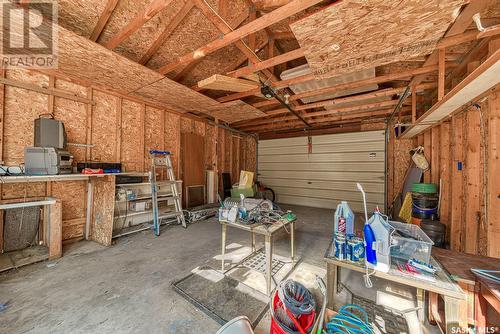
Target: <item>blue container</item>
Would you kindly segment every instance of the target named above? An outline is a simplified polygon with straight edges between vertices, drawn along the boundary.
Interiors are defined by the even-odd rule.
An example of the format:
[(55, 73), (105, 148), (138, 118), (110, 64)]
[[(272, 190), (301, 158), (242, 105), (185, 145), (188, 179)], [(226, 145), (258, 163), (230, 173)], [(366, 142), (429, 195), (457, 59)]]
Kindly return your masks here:
[(364, 260), (364, 255), (365, 251), (363, 239), (356, 237), (352, 237), (347, 243), (347, 247), (348, 259), (352, 262), (360, 262), (363, 258)]
[(346, 260), (347, 258), (347, 247), (346, 239), (344, 234), (337, 233), (334, 238), (334, 257), (339, 260)]

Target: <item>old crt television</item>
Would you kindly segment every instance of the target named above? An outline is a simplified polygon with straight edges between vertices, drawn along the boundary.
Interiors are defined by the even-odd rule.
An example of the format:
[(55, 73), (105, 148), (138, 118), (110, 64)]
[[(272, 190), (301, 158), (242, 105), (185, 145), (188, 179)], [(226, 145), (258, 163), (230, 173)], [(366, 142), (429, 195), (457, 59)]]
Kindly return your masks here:
[(65, 149), (67, 143), (66, 134), (63, 122), (56, 120), (48, 118), (43, 118), (41, 117), (34, 120), (34, 147), (52, 147), (58, 149)]

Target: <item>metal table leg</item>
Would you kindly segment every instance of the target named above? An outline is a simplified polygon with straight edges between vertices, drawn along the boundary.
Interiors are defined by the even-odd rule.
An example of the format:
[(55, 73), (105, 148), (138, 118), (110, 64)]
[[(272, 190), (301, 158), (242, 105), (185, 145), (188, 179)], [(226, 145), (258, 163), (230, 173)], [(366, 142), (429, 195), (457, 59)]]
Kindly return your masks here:
[(337, 282), (338, 284), (338, 276), (339, 270), (338, 266), (335, 265), (331, 263), (327, 263), (327, 286), (328, 302), (327, 307), (333, 310), (334, 308), (334, 301), (337, 295), (338, 291)]
[(295, 222), (291, 222), (290, 225), (290, 237), (291, 255), (291, 260), (294, 261), (295, 261)]
[(417, 311), (417, 313), (420, 323), (425, 321), (425, 290), (417, 288), (416, 294), (417, 300), (417, 307), (421, 308)]
[(255, 252), (256, 250), (256, 235), (252, 230), (251, 235), (251, 242), (252, 252)]
[(272, 286), (272, 237), (271, 235), (267, 235), (265, 236), (265, 240), (266, 272), (266, 289), (267, 295), (270, 295)]
[(225, 224), (221, 224), (221, 238), (222, 242), (221, 249), (221, 269), (223, 273), (225, 270), (225, 262), (224, 264), (225, 251), (226, 241), (227, 227)]

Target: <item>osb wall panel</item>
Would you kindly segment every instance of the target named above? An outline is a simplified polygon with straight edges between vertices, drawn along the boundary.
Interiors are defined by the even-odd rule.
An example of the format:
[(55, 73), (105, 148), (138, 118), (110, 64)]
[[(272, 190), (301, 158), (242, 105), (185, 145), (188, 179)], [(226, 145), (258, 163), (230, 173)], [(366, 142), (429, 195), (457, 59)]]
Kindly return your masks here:
[(179, 160), (180, 152), (180, 130), (181, 118), (179, 115), (171, 113), (165, 113), (165, 140), (164, 149), (172, 153), (172, 161), (174, 169), (175, 175), (179, 178), (180, 167), (179, 169), (180, 158)]
[[(41, 114), (47, 113), (48, 97), (40, 93), (35, 92), (9, 86), (5, 86), (4, 119), (4, 155), (3, 159), (6, 165), (17, 165), (24, 162), (24, 146), (33, 146), (34, 126), (34, 119)], [(9, 78), (10, 71), (7, 71), (7, 77)]]
[[(64, 124), (67, 136), (67, 142), (77, 144), (86, 144), (86, 139), (87, 135), (86, 131), (87, 127), (87, 104), (61, 98), (55, 97), (54, 100), (54, 108), (53, 112), (54, 118), (63, 122)], [(74, 156), (74, 160), (79, 161), (85, 161), (86, 147), (69, 145), (67, 148), (70, 153)], [(57, 81), (56, 80), (56, 87), (58, 88)], [(83, 97), (86, 93), (82, 93)]]
[(228, 172), (231, 173), (231, 179), (233, 180), (234, 176), (232, 172), (232, 157), (233, 153), (232, 140), (232, 133), (229, 131), (224, 129), (225, 134), (224, 135), (224, 149), (221, 153), (225, 156), (224, 161), (224, 172)]
[(2, 199), (11, 199), (35, 197), (46, 197), (46, 183), (40, 182), (32, 183), (8, 184), (2, 184), (1, 187), (2, 191), (1, 193)]
[(111, 245), (111, 240), (113, 224), (112, 225), (114, 211), (115, 183), (115, 177), (107, 176), (103, 178), (99, 178), (94, 181), (95, 190), (94, 191), (93, 220), (91, 227), (91, 239), (105, 245)]
[(126, 171), (143, 171), (143, 160), (144, 144), (143, 140), (144, 122), (144, 105), (133, 101), (123, 100), (122, 103), (122, 122), (121, 126), (122, 130), (121, 159)]
[(117, 143), (118, 139), (117, 132), (117, 119), (119, 98), (115, 96), (107, 94), (101, 91), (93, 90), (93, 98), (95, 104), (92, 108), (92, 141), (91, 156), (92, 160), (97, 161), (119, 162), (120, 158), (117, 153)]
[(164, 144), (164, 124), (162, 124), (163, 119), (164, 115), (164, 111), (162, 110), (150, 107), (146, 107), (145, 118), (145, 145), (144, 156), (145, 170), (149, 170), (151, 161), (149, 150), (163, 150)]
[(86, 181), (62, 181), (60, 182), (52, 182), (52, 196), (60, 199), (63, 204), (62, 215), (63, 221), (72, 219), (85, 217), (86, 197)]
[(251, 171), (255, 173), (257, 170), (257, 142), (255, 138), (249, 136), (245, 138), (246, 150), (246, 167), (245, 165), (246, 170)]
[[(126, 171), (149, 171), (148, 148), (163, 148), (173, 153), (172, 158), (175, 172), (179, 177), (180, 155), (180, 132), (189, 132), (199, 134), (206, 137), (206, 149), (205, 166), (212, 169), (216, 158), (220, 158), (218, 170), (232, 171), (233, 165), (243, 166), (248, 159), (248, 153), (243, 162), (233, 161), (232, 157), (236, 157), (236, 145), (228, 144), (224, 150), (216, 151), (217, 132), (221, 137), (218, 142), (231, 141), (233, 136), (232, 132), (164, 110), (151, 107), (141, 103), (124, 99), (111, 93), (95, 89), (89, 92), (89, 88), (56, 78), (55, 85), (57, 89), (82, 96), (87, 96), (90, 92), (94, 104), (90, 107), (86, 104), (54, 96), (54, 118), (64, 121), (69, 142), (80, 144), (91, 143), (90, 156), (92, 161), (122, 162)], [(33, 145), (33, 120), (42, 114), (48, 113), (51, 99), (47, 95), (6, 85), (4, 109), (5, 116), (4, 139), (4, 159), (6, 164), (17, 165), (24, 161), (24, 146)], [(30, 197), (53, 196), (61, 199), (63, 211), (63, 239), (79, 238), (83, 235), (84, 221), (86, 213), (86, 182), (68, 182), (12, 184), (1, 185), (1, 194), (3, 199)], [(49, 76), (25, 70), (6, 70), (7, 78), (44, 87), (49, 87)], [(75, 157), (74, 164), (85, 159), (85, 148), (68, 146)], [(244, 148), (242, 145), (239, 149), (240, 155)]]
[(205, 167), (207, 170), (212, 169), (212, 171), (215, 167), (217, 157), (216, 146), (216, 140), (217, 142), (216, 133), (217, 128), (213, 125), (206, 125), (205, 134)]

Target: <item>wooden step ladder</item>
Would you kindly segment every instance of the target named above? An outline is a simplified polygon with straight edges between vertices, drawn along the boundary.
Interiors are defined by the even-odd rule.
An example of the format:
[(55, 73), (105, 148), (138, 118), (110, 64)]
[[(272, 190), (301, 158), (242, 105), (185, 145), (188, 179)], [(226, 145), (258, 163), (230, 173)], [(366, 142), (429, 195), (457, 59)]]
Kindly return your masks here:
[[(150, 151), (152, 166), (150, 177), (150, 181), (152, 189), (153, 222), (154, 232), (156, 236), (160, 236), (160, 227), (162, 219), (172, 218), (175, 217), (178, 224), (181, 224), (185, 228), (187, 227), (183, 212), (178, 190), (171, 159), (171, 153), (167, 151), (152, 150)], [(175, 207), (175, 211), (160, 215), (158, 207), (158, 189), (157, 170), (160, 166), (166, 168), (168, 178)]]

